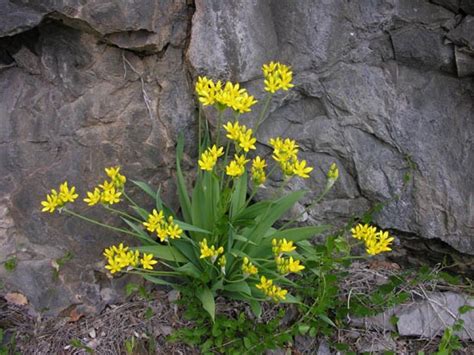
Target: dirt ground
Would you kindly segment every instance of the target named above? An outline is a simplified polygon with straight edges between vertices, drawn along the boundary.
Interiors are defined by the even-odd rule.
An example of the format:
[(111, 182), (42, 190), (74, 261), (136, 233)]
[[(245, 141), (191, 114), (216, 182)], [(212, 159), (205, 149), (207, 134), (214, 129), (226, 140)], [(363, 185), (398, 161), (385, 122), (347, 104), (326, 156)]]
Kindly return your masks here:
[[(198, 354), (199, 351), (186, 345), (167, 341), (167, 337), (176, 329), (190, 325), (189, 321), (183, 319), (183, 311), (174, 303), (177, 293), (173, 291), (153, 290), (149, 301), (134, 295), (126, 303), (108, 306), (101, 314), (84, 316), (70, 312), (68, 317), (48, 319), (35, 318), (26, 306), (19, 306), (0, 298), (0, 326), (4, 331), (4, 343), (12, 339), (11, 334), (15, 334), (16, 351), (21, 354), (87, 354), (93, 352), (97, 354), (126, 354), (127, 345), (134, 345), (132, 354)], [(350, 326), (338, 329), (332, 339), (320, 339), (300, 336), (287, 348), (269, 352), (277, 354), (336, 354), (336, 351), (324, 352), (328, 342), (349, 343), (357, 353), (384, 353), (383, 349), (391, 349), (393, 354), (417, 354), (420, 350), (429, 355), (437, 352), (440, 336), (434, 336), (430, 338), (396, 336), (382, 327), (377, 327), (365, 322), (349, 322)], [(378, 264), (354, 263), (341, 286), (341, 296), (347, 299), (356, 292), (370, 292), (393, 275), (398, 275), (401, 271), (397, 264), (383, 262)], [(447, 283), (432, 280), (406, 289), (415, 299), (429, 291), (453, 291), (472, 295), (472, 289), (464, 286), (454, 286)], [(218, 303), (218, 310), (231, 316), (236, 313), (235, 308), (245, 307), (236, 303)], [(474, 354), (474, 342), (464, 342), (459, 354)], [(271, 317), (284, 305), (268, 309), (266, 317)], [(0, 345), (0, 355), (3, 351)]]

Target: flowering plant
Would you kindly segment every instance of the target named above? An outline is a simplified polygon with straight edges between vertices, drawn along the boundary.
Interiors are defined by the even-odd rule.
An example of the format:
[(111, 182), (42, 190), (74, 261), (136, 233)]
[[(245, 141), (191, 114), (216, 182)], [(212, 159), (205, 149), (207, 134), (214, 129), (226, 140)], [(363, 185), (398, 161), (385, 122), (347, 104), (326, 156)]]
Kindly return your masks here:
[[(196, 84), (196, 92), (200, 103), (199, 126), (199, 161), (193, 189), (189, 195), (181, 167), (183, 151), (183, 138), (179, 136), (176, 154), (177, 183), (180, 212), (174, 211), (163, 202), (159, 193), (144, 182), (131, 181), (154, 199), (156, 207), (151, 211), (143, 210), (126, 192), (125, 187), (127, 180), (118, 167), (105, 168), (108, 179), (87, 193), (84, 202), (91, 206), (100, 205), (107, 210), (121, 217), (127, 228), (110, 226), (75, 212), (66, 206), (78, 197), (74, 187), (69, 187), (67, 182), (63, 183), (57, 192), (54, 188), (42, 203), (44, 212), (61, 211), (139, 239), (141, 246), (133, 247), (120, 243), (105, 250), (106, 268), (111, 274), (134, 272), (155, 283), (191, 290), (211, 317), (215, 316), (215, 298), (218, 294), (234, 299), (247, 301), (257, 315), (261, 312), (260, 301), (295, 302), (299, 300), (289, 292), (296, 283), (288, 275), (300, 273), (304, 270), (319, 272), (304, 265), (314, 257), (306, 240), (326, 230), (327, 226), (290, 227), (296, 218), (277, 228), (275, 224), (304, 195), (305, 191), (295, 191), (271, 199), (254, 202), (253, 197), (265, 184), (269, 175), (279, 173), (283, 178), (280, 193), (291, 178), (308, 178), (313, 168), (298, 157), (299, 146), (294, 139), (278, 137), (270, 139), (272, 163), (256, 153), (256, 135), (273, 95), (280, 90), (286, 91), (293, 87), (290, 67), (279, 63), (272, 62), (263, 66), (264, 88), (267, 92), (263, 107), (255, 126), (251, 128), (240, 122), (241, 115), (250, 111), (257, 100), (238, 84), (217, 82), (200, 76)], [(389, 246), (393, 238), (368, 226), (360, 225), (353, 229), (354, 237), (366, 243), (368, 253), (373, 255), (390, 250)], [(203, 121), (201, 106), (213, 106), (218, 112), (216, 133), (211, 137), (207, 120)], [(338, 167), (333, 163), (328, 171), (326, 185), (315, 204), (329, 191), (338, 178)], [(123, 199), (130, 204), (126, 210), (114, 208)], [(221, 142), (221, 131), (225, 132), (225, 141)], [(222, 122), (230, 114), (231, 118)]]

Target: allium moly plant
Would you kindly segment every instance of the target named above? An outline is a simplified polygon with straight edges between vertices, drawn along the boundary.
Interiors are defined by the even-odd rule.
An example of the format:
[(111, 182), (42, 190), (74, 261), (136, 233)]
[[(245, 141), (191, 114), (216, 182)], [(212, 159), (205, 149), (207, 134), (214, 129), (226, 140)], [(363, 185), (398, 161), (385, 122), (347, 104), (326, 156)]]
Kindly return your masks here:
[[(196, 176), (192, 189), (186, 186), (181, 165), (183, 150), (183, 139), (179, 136), (176, 153), (177, 186), (180, 211), (174, 211), (163, 202), (159, 191), (142, 182), (131, 181), (151, 197), (156, 207), (150, 211), (140, 207), (126, 192), (127, 179), (117, 167), (105, 168), (107, 179), (86, 193), (82, 201), (95, 209), (97, 205), (120, 217), (124, 223), (123, 227), (111, 226), (73, 211), (68, 206), (78, 198), (75, 187), (70, 187), (66, 181), (57, 190), (53, 189), (42, 203), (44, 212), (60, 211), (124, 234), (136, 237), (141, 245), (137, 247), (128, 246), (121, 242), (106, 249), (103, 254), (107, 262), (105, 268), (113, 275), (125, 273), (137, 273), (152, 282), (192, 293), (214, 320), (215, 314), (215, 297), (219, 295), (248, 302), (256, 315), (261, 312), (261, 302), (298, 302), (298, 297), (290, 291), (296, 286), (293, 275), (308, 272), (319, 273), (313, 268), (307, 268), (306, 261), (313, 256), (306, 240), (326, 230), (326, 226), (291, 227), (295, 219), (282, 225), (277, 223), (304, 195), (305, 191), (282, 193), (286, 184), (293, 178), (309, 179), (313, 167), (299, 157), (299, 145), (290, 137), (274, 137), (267, 142), (273, 151), (269, 157), (256, 154), (256, 134), (274, 94), (292, 88), (292, 72), (287, 65), (271, 62), (263, 66), (265, 98), (255, 127), (248, 127), (242, 119), (244, 114), (251, 111), (257, 100), (237, 83), (214, 81), (205, 77), (199, 77), (195, 87), (199, 103), (199, 158), (196, 164)], [(377, 232), (375, 228), (367, 225), (359, 225), (353, 229), (353, 236), (366, 244), (367, 253), (373, 255), (389, 250), (393, 239), (385, 232)], [(281, 185), (275, 198), (254, 202), (254, 196), (272, 174), (279, 174)], [(211, 137), (208, 122), (202, 116), (202, 106), (209, 106), (217, 111), (217, 128)], [(338, 179), (338, 167), (333, 163), (327, 174), (327, 180), (322, 193), (313, 203), (320, 201)], [(224, 117), (232, 117), (224, 122)]]

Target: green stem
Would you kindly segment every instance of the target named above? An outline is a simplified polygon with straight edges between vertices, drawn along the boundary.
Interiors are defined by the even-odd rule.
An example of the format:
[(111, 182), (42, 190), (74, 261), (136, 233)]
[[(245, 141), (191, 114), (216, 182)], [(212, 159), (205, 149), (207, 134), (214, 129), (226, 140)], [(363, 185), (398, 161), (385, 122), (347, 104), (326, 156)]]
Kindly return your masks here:
[(104, 204), (103, 207), (111, 212), (116, 213), (120, 215), (124, 216), (137, 222), (141, 224), (143, 221), (126, 213), (119, 210), (113, 208), (108, 205)]
[(267, 109), (268, 111), (269, 104), (271, 100), (272, 96), (269, 92), (266, 96), (264, 103), (264, 106), (260, 114), (256, 124), (254, 132), (255, 132), (255, 136), (257, 136), (257, 134), (260, 124), (262, 123), (265, 116)]
[(144, 273), (163, 276), (181, 276), (183, 275), (178, 272), (168, 271), (160, 271), (141, 269), (135, 269), (138, 271), (127, 271), (127, 273), (138, 274), (142, 275)]
[(201, 157), (202, 151), (202, 134), (201, 130), (202, 122), (202, 107), (200, 103), (199, 102), (198, 109), (198, 147), (199, 157)]
[(226, 110), (220, 110), (219, 115), (218, 113), (217, 124), (216, 130), (217, 128), (216, 142), (216, 146), (219, 146), (219, 142), (221, 127), (221, 123), (223, 115), (225, 111)]
[(139, 205), (132, 200), (125, 192), (124, 190), (123, 193), (123, 194), (128, 201), (133, 205), (136, 207), (139, 207)]
[(286, 223), (278, 229), (280, 231), (284, 229), (288, 226), (292, 224), (296, 221), (313, 207), (322, 200), (326, 194), (331, 190), (332, 185), (326, 185), (325, 189), (319, 197), (312, 202), (309, 206), (305, 207), (303, 211), (295, 217)]
[(65, 208), (61, 209), (66, 213), (67, 213), (73, 216), (88, 222), (94, 224), (101, 226), (105, 228), (126, 234), (132, 235), (137, 237), (141, 237), (137, 234), (121, 228), (115, 227), (102, 223), (98, 221), (81, 215)]

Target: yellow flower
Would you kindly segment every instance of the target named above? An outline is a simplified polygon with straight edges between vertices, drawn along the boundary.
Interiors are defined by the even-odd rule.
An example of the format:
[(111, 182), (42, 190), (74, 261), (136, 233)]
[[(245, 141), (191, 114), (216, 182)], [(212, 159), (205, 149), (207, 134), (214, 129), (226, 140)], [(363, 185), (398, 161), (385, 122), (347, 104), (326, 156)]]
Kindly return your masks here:
[(60, 185), (59, 196), (60, 201), (61, 199), (62, 204), (66, 204), (68, 202), (74, 202), (74, 201), (78, 196), (78, 195), (75, 191), (75, 187), (73, 186), (69, 189), (68, 185), (67, 181)]
[(375, 239), (376, 234), (377, 230), (375, 227), (372, 227), (367, 224), (363, 225), (359, 223), (356, 227), (351, 229), (352, 235), (355, 239), (366, 241), (366, 240), (370, 240)]
[(270, 62), (270, 63), (263, 65), (262, 69), (264, 74), (264, 78), (265, 90), (273, 94), (278, 90), (287, 90), (293, 87), (292, 80), (292, 72), (289, 67), (283, 64), (276, 62)]
[(245, 159), (244, 155), (237, 156), (239, 155), (235, 155), (233, 160), (230, 162), (226, 168), (226, 174), (233, 177), (238, 177), (244, 174), (245, 170), (245, 165), (249, 160)]
[(105, 171), (108, 177), (109, 177), (116, 188), (119, 189), (123, 188), (126, 182), (126, 178), (125, 176), (120, 174), (120, 168), (121, 167), (117, 166), (115, 167), (105, 168)]
[(241, 132), (239, 139), (239, 146), (245, 151), (243, 152), (247, 152), (251, 149), (256, 149), (255, 142), (256, 144), (256, 138), (252, 137), (252, 129), (249, 129), (244, 132)]
[(233, 108), (237, 111), (242, 114), (243, 113), (249, 112), (251, 111), (250, 107), (257, 103), (257, 100), (255, 100), (254, 96), (249, 95), (247, 92), (242, 92), (244, 93), (241, 93), (237, 100), (237, 101)]
[(48, 212), (53, 213), (58, 206), (62, 205), (57, 192), (55, 189), (52, 189), (50, 194), (46, 195), (46, 200), (42, 201), (41, 204), (43, 207), (41, 211), (44, 212)]
[(278, 256), (275, 260), (277, 266), (277, 270), (283, 275), (285, 275), (289, 273), (297, 273), (304, 269), (306, 268), (304, 266), (300, 264), (300, 260), (294, 260), (292, 256), (286, 259)]
[(266, 177), (265, 168), (267, 165), (265, 160), (260, 158), (260, 156), (256, 156), (252, 161), (252, 166), (251, 171), (252, 175), (252, 179), (256, 185), (260, 185), (262, 184), (266, 181)]
[(218, 158), (224, 154), (223, 149), (223, 147), (218, 148), (216, 147), (218, 146), (214, 145), (211, 147), (207, 148), (207, 150), (201, 154), (201, 158), (198, 162), (199, 165), (202, 170), (211, 171), (212, 171), (214, 167), (217, 162)]
[(174, 224), (169, 224), (168, 227), (167, 231), (168, 235), (171, 239), (180, 238), (183, 232), (183, 231), (178, 225)]
[(246, 89), (240, 87), (240, 83), (233, 84), (227, 81), (223, 87), (220, 81), (216, 83), (205, 77), (198, 77), (195, 88), (199, 98), (199, 100), (204, 106), (213, 105), (220, 110), (225, 110), (226, 108), (230, 108), (240, 113), (250, 112), (250, 107), (257, 102), (253, 96), (249, 95)]
[(143, 224), (149, 232), (155, 232), (158, 227), (164, 220), (164, 214), (162, 210), (159, 211), (159, 212), (155, 209), (153, 209), (152, 213), (148, 215), (147, 220), (146, 222), (143, 222)]
[(293, 245), (293, 241), (288, 241), (284, 238), (279, 240), (275, 239), (272, 240), (272, 251), (275, 256), (279, 256), (284, 253), (288, 253), (294, 251), (297, 247)]
[(73, 186), (69, 189), (67, 181), (60, 185), (59, 193), (53, 188), (50, 193), (46, 195), (46, 200), (41, 201), (41, 204), (43, 207), (41, 211), (44, 212), (48, 212), (53, 213), (57, 209), (62, 207), (69, 202), (73, 202), (77, 199), (78, 195), (75, 191), (75, 187)]
[(389, 236), (388, 232), (379, 231), (376, 235), (375, 238), (365, 240), (366, 248), (366, 250), (369, 255), (375, 255), (379, 254), (383, 252), (391, 251), (390, 245), (394, 239), (394, 238)]
[(207, 243), (207, 239), (204, 239), (199, 243), (200, 247), (200, 253), (201, 253), (200, 257), (201, 259), (210, 257), (212, 261), (213, 264), (219, 255), (224, 253), (224, 251), (223, 247), (220, 247), (216, 249), (215, 246), (213, 246), (209, 247)]
[(153, 254), (148, 254), (144, 253), (142, 258), (140, 261), (144, 269), (148, 269), (152, 270), (154, 265), (158, 263), (158, 261), (153, 259)]
[(288, 291), (281, 288), (275, 285), (273, 285), (273, 281), (271, 280), (267, 280), (265, 276), (261, 276), (260, 283), (256, 284), (256, 287), (264, 292), (266, 296), (272, 299), (276, 302), (278, 302), (281, 300), (285, 300)]
[(281, 163), (297, 160), (298, 146), (295, 141), (288, 138), (283, 140), (280, 137), (269, 139), (269, 143), (274, 149), (272, 156), (274, 160)]
[(260, 283), (256, 284), (256, 288), (260, 289), (260, 290), (264, 291), (272, 287), (273, 285), (273, 281), (269, 279), (267, 280), (265, 276), (261, 276), (260, 281)]
[(281, 301), (286, 299), (286, 296), (288, 292), (287, 290), (283, 289), (282, 288), (275, 285), (272, 286), (272, 287), (266, 290), (265, 289), (265, 294), (274, 301), (277, 302)]
[(295, 161), (293, 165), (293, 172), (294, 174), (303, 178), (309, 178), (309, 174), (313, 169), (313, 167), (306, 167), (306, 163), (308, 163), (304, 160), (300, 161)]
[(227, 133), (226, 137), (231, 140), (238, 142), (241, 134), (242, 132), (242, 125), (241, 127), (238, 121), (236, 121), (233, 125), (230, 121), (226, 123), (228, 124), (223, 125), (224, 129), (228, 132)]
[(252, 164), (252, 169), (258, 170), (262, 170), (266, 167), (267, 167), (266, 161), (259, 156), (257, 156), (253, 159)]
[(257, 274), (258, 273), (258, 269), (252, 262), (251, 263), (247, 257), (244, 257), (243, 260), (242, 267), (242, 271), (244, 274), (244, 276), (248, 276), (250, 275)]
[(208, 153), (216, 160), (224, 154), (223, 147), (216, 148), (218, 147), (215, 145), (213, 145), (213, 146), (207, 149)]
[(100, 202), (102, 197), (99, 188), (96, 187), (93, 192), (87, 192), (87, 197), (86, 199), (85, 197), (83, 201), (87, 203), (90, 207), (91, 206), (95, 205)]
[(122, 268), (119, 261), (111, 258), (112, 259), (108, 259), (108, 265), (105, 266), (105, 268), (109, 270), (111, 274), (113, 274), (122, 270)]
[(116, 191), (115, 187), (112, 187), (108, 189), (103, 191), (101, 198), (102, 203), (103, 202), (111, 205), (120, 202), (120, 197), (122, 194), (122, 192), (118, 191)]
[(168, 232), (168, 227), (166, 223), (163, 223), (159, 225), (158, 226), (156, 229), (156, 233), (161, 242), (162, 242), (166, 241), (169, 235)]
[(333, 162), (330, 166), (330, 167), (327, 174), (327, 178), (330, 180), (337, 180), (339, 175), (339, 171), (337, 165), (334, 163)]

